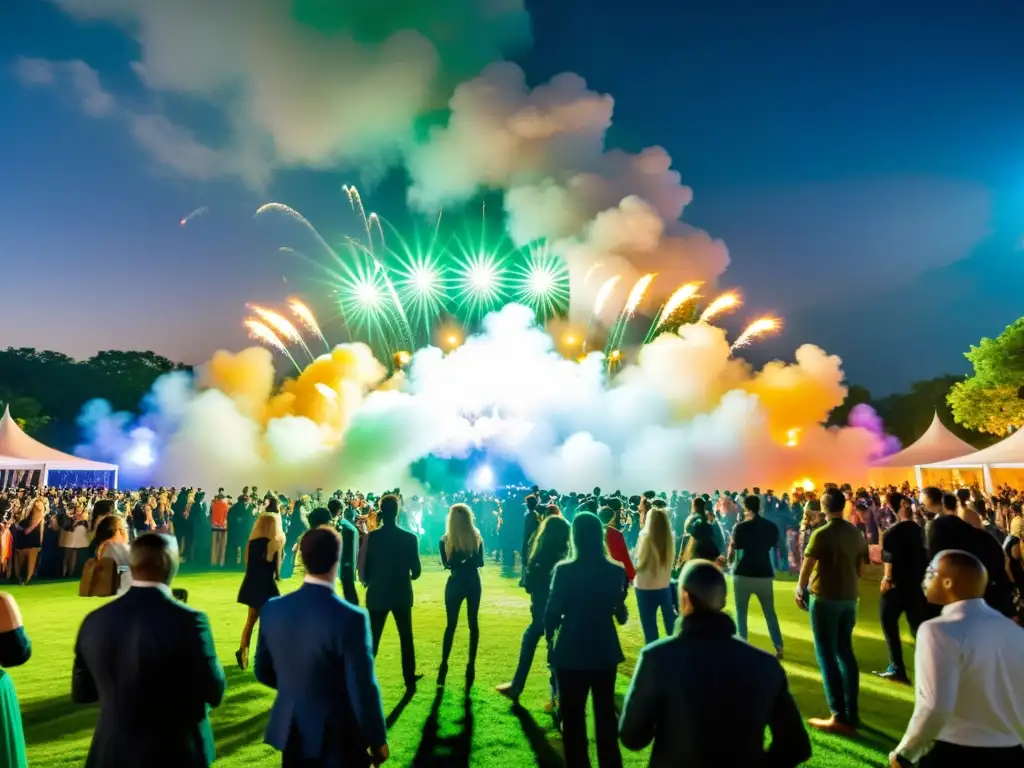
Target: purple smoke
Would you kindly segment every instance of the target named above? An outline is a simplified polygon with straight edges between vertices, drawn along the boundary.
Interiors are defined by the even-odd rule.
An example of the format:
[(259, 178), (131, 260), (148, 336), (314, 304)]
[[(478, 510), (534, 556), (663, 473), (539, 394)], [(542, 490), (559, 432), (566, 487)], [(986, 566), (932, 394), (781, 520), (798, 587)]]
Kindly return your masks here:
[(849, 414), (848, 419), (849, 426), (862, 428), (872, 433), (878, 440), (879, 447), (874, 459), (884, 458), (899, 451), (902, 447), (898, 438), (885, 432), (885, 426), (882, 419), (871, 405), (864, 403), (854, 405)]

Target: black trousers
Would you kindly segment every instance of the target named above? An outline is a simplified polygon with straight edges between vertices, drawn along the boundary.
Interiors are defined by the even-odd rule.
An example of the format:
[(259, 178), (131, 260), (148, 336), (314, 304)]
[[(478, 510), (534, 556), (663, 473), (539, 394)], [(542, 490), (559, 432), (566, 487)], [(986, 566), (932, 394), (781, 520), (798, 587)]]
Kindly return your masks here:
[(441, 666), (447, 665), (451, 651), (463, 601), (467, 603), (467, 619), (469, 631), (469, 650), (468, 663), (471, 667), (475, 662), (479, 641), (479, 633), (478, 616), (482, 592), (480, 577), (478, 572), (450, 576), (446, 584), (445, 591), (446, 627), (443, 638)]
[(895, 586), (880, 597), (880, 621), (888, 652), (891, 667), (902, 674), (906, 674), (899, 629), (899, 619), (901, 614), (905, 614), (912, 633), (916, 637), (919, 625), (929, 617), (926, 602), (921, 589), (916, 585), (913, 586)]
[(987, 748), (962, 746), (938, 741), (927, 755), (919, 763), (920, 768), (1019, 768), (1024, 765), (1024, 746), (1005, 748)]
[(353, 605), (358, 606), (359, 602), (358, 594), (356, 590), (355, 583), (353, 578), (347, 578), (343, 577), (341, 580), (343, 596), (345, 600), (349, 602)]
[(393, 614), (400, 641), (403, 677), (407, 686), (415, 683), (416, 677), (416, 668), (411, 616), (412, 606), (403, 608), (369, 610), (374, 654), (376, 658), (378, 652), (381, 638), (389, 613)]
[(592, 695), (593, 701), (598, 760), (599, 768), (621, 768), (622, 762), (618, 739), (618, 720), (615, 708), (614, 693), (617, 668), (613, 667), (602, 670), (572, 670), (561, 668), (555, 670), (558, 684), (560, 713), (562, 720), (563, 740), (566, 768), (591, 768), (586, 722), (586, 706), (588, 695)]

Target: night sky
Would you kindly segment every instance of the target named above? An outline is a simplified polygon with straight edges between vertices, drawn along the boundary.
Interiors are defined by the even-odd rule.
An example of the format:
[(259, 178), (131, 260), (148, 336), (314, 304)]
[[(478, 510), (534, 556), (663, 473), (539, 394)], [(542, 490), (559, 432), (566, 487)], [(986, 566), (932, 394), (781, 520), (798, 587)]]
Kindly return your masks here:
[[(762, 353), (785, 355), (809, 340), (844, 358), (849, 377), (881, 395), (937, 373), (966, 371), (962, 353), (982, 335), (995, 335), (1020, 314), (1024, 224), (1024, 48), (1019, 41), (1024, 9), (1018, 2), (939, 3), (705, 2), (545, 0), (530, 3), (534, 44), (515, 58), (535, 84), (568, 69), (617, 101), (611, 143), (633, 151), (650, 144), (664, 145), (695, 196), (683, 219), (726, 241), (733, 262), (720, 284), (744, 291), (748, 317), (762, 310), (780, 314), (788, 326)], [(133, 73), (140, 43), (118, 26), (65, 13), (86, 0), (12, 0), (0, 10), (0, 101), (4, 106), (0, 129), (0, 252), (5, 290), (0, 306), (0, 346), (37, 346), (84, 357), (105, 348), (150, 349), (189, 363), (201, 363), (217, 348), (245, 345), (241, 323), (247, 301), (278, 302), (294, 291), (316, 300), (312, 273), (275, 250), (295, 239), (295, 229), (251, 219), (255, 207), (272, 199), (305, 213), (327, 236), (338, 237), (356, 226), (338, 187), (362, 179), (353, 167), (281, 171), (259, 192), (232, 176), (207, 173), (201, 156), (172, 169), (99, 103), (84, 103), (67, 88), (27, 86), (22, 58), (87, 62), (119, 104), (147, 105), (213, 142), (222, 139), (218, 101), (199, 102), (150, 92)], [(393, 172), (364, 197), (384, 217), (402, 218), (403, 175)], [(184, 228), (177, 221), (201, 205), (211, 210)], [(103, 6), (132, 5), (132, 0), (102, 0)]]

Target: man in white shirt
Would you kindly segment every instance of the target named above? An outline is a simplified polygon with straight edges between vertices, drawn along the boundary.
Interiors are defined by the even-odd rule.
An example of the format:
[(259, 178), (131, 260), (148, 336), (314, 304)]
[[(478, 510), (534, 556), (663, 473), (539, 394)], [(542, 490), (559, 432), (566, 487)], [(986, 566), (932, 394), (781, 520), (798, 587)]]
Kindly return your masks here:
[(1020, 627), (984, 602), (988, 574), (980, 559), (962, 550), (944, 550), (936, 556), (929, 567), (924, 582), (928, 602), (943, 606), (941, 615), (920, 625), (915, 656), (916, 706), (903, 739), (890, 757), (891, 767), (919, 764), (928, 768), (1018, 768), (1024, 764), (1024, 633)]

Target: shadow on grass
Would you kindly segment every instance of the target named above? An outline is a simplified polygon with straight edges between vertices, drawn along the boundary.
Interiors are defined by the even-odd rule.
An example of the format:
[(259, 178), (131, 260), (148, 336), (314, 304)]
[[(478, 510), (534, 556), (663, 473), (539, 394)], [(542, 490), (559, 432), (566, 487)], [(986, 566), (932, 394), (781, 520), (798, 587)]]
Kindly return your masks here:
[(91, 732), (95, 728), (98, 717), (98, 705), (79, 705), (72, 703), (69, 691), (52, 697), (20, 704), (26, 741), (27, 746), (68, 739), (82, 732)]
[(440, 732), (440, 710), (444, 693), (444, 688), (438, 690), (431, 707), (429, 715), (424, 725), (423, 736), (412, 763), (415, 768), (433, 767), (444, 768), (469, 768), (474, 722), (472, 707), (471, 691), (466, 689), (463, 699), (463, 717), (460, 728), (455, 735), (441, 737)]
[(405, 693), (389, 714), (387, 716), (385, 721), (386, 727), (389, 731), (395, 725), (405, 709), (412, 700), (415, 694), (415, 690), (406, 689)]
[(542, 768), (563, 768), (565, 764), (563, 757), (549, 740), (544, 730), (533, 717), (528, 710), (519, 705), (515, 705), (512, 710), (519, 722), (522, 730), (535, 756), (536, 764)]

